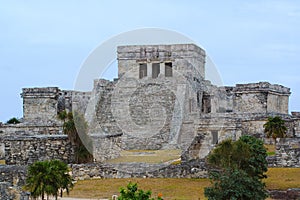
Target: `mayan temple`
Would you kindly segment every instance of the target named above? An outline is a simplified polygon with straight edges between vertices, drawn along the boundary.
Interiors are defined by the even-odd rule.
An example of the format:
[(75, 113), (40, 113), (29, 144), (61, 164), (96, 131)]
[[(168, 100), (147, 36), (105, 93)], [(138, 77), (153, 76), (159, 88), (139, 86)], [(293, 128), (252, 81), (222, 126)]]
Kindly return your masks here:
[[(57, 159), (69, 164), (73, 178), (77, 180), (96, 178), (145, 178), (149, 177), (164, 178), (208, 178), (208, 172), (205, 158), (216, 145), (225, 139), (229, 138), (236, 140), (243, 135), (252, 135), (261, 139), (268, 144), (274, 141), (265, 137), (263, 125), (267, 122), (268, 117), (280, 116), (285, 122), (287, 129), (287, 138), (279, 139), (276, 145), (275, 155), (267, 157), (269, 167), (300, 167), (300, 112), (292, 112), (288, 110), (289, 104), (290, 88), (280, 85), (263, 82), (240, 84), (233, 86), (218, 86), (206, 79), (206, 52), (195, 44), (173, 44), (171, 45), (141, 45), (119, 46), (116, 53), (118, 64), (118, 77), (111, 81), (103, 79), (89, 80), (94, 83), (92, 91), (86, 91), (64, 90), (57, 87), (31, 88), (23, 88), (21, 95), (23, 102), (23, 117), (19, 124), (0, 124), (0, 160), (4, 160), (6, 165), (0, 165), (0, 194), (10, 194), (11, 187), (17, 188), (17, 192), (24, 200), (29, 198), (29, 194), (22, 192), (20, 188), (25, 184), (27, 166), (37, 161)], [(58, 115), (65, 111), (73, 113), (76, 128), (82, 142), (94, 158), (89, 163), (81, 164), (76, 164), (76, 147), (69, 137), (64, 132), (63, 127), (64, 121), (59, 119)], [(111, 162), (127, 154), (131, 156), (147, 158), (156, 152), (164, 152), (166, 156), (175, 152), (176, 159), (151, 163), (146, 160), (142, 162)]]
[[(288, 110), (290, 89), (280, 85), (263, 82), (218, 87), (205, 78), (206, 54), (204, 50), (193, 44), (175, 44), (171, 45), (147, 45), (121, 46), (117, 47), (118, 71), (118, 77), (112, 81), (102, 79), (94, 80), (94, 89), (88, 92), (63, 90), (56, 87), (38, 88), (23, 88), (21, 96), (23, 100), (23, 123), (13, 126), (2, 126), (2, 135), (7, 136), (3, 140), (6, 145), (2, 144), (2, 154), (8, 159), (8, 163), (30, 163), (39, 158), (50, 158), (46, 151), (35, 151), (30, 153), (31, 144), (21, 157), (14, 157), (15, 148), (18, 148), (19, 140), (26, 140), (29, 145), (30, 141), (43, 140), (45, 145), (55, 140), (69, 150), (51, 156), (62, 156), (62, 159), (72, 163), (72, 159), (67, 155), (72, 153), (72, 147), (68, 148), (66, 136), (62, 134), (62, 122), (57, 118), (57, 114), (63, 110), (76, 111), (84, 115), (89, 127), (88, 135), (94, 142), (92, 151), (96, 162), (118, 157), (121, 150), (144, 149), (180, 149), (184, 152), (194, 143), (202, 143), (197, 147), (193, 147), (189, 156), (201, 158), (205, 157), (214, 145), (226, 138), (231, 138), (235, 139), (244, 134), (251, 134), (257, 137), (263, 137), (263, 126), (268, 116), (278, 115), (284, 118), (289, 127), (288, 132), (288, 137), (300, 137), (299, 121), (300, 123), (299, 113), (293, 111), (291, 116)], [(202, 141), (196, 141), (201, 135)], [(45, 148), (41, 146), (37, 148)]]

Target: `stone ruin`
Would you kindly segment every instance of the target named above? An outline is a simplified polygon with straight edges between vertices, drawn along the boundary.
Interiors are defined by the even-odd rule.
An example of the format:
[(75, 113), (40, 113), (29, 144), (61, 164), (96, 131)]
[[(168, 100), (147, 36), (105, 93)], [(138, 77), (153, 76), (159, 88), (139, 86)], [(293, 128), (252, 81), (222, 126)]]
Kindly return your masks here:
[[(95, 162), (88, 165), (72, 165), (73, 173), (76, 179), (96, 177), (112, 178), (131, 177), (200, 177), (206, 176), (204, 162), (200, 162), (216, 144), (227, 138), (237, 139), (244, 134), (250, 134), (264, 139), (263, 126), (269, 116), (281, 116), (287, 123), (289, 141), (278, 143), (275, 156), (269, 160), (270, 166), (300, 167), (300, 112), (289, 113), (288, 108), (290, 89), (283, 86), (266, 82), (243, 84), (238, 84), (234, 86), (215, 86), (205, 77), (206, 61), (206, 54), (204, 50), (193, 44), (175, 44), (171, 45), (144, 45), (122, 46), (117, 47), (118, 71), (118, 77), (112, 81), (102, 79), (94, 80), (94, 86), (92, 91), (82, 91), (62, 90), (57, 87), (35, 88), (23, 88), (21, 96), (23, 100), (23, 114), (22, 123), (13, 125), (0, 124), (0, 160), (5, 160), (7, 165), (0, 166), (0, 171), (4, 175), (0, 181), (5, 189), (3, 195), (11, 194), (6, 192), (8, 185), (19, 186), (24, 182), (26, 168), (22, 167), (38, 160), (59, 159), (69, 163), (74, 163), (74, 148), (62, 130), (62, 121), (58, 120), (57, 114), (64, 110), (80, 113), (85, 117), (89, 127), (88, 133), (83, 136), (93, 140), (92, 151)], [(150, 150), (170, 149), (181, 149), (181, 165), (162, 165), (161, 169), (129, 173), (108, 164), (100, 164), (109, 159), (117, 158), (122, 150)], [(130, 167), (139, 169), (143, 166), (150, 169), (151, 165), (142, 164)], [(18, 169), (20, 173), (14, 174), (14, 169)]]
[(289, 138), (300, 137), (300, 115), (296, 112), (289, 113), (288, 108), (290, 89), (280, 85), (263, 82), (218, 87), (205, 79), (206, 55), (204, 50), (193, 44), (174, 44), (172, 45), (147, 45), (119, 46), (117, 50), (118, 68), (118, 77), (112, 81), (102, 79), (94, 80), (93, 90), (85, 92), (81, 91), (62, 90), (57, 87), (37, 88), (23, 88), (21, 96), (23, 100), (23, 116), (22, 123), (14, 125), (1, 125), (0, 130), (0, 156), (5, 159), (8, 164), (20, 164), (31, 163), (36, 160), (58, 158), (71, 163), (73, 159), (74, 151), (62, 131), (62, 122), (57, 118), (57, 114), (63, 110), (75, 111), (84, 115), (89, 127), (87, 136), (93, 140), (93, 155), (96, 162), (102, 162), (119, 156), (121, 150), (140, 149), (181, 149), (185, 159), (204, 158), (216, 144), (226, 138), (236, 139), (243, 134), (250, 134), (263, 138), (263, 125), (269, 116), (279, 115), (286, 120)]

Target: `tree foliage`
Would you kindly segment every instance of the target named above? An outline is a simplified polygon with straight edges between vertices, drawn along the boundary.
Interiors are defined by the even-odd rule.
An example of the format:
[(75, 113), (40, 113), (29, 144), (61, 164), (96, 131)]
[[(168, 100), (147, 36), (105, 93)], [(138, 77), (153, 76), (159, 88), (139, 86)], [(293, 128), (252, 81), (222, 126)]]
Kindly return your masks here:
[(265, 172), (267, 171), (267, 160), (266, 162), (267, 153), (262, 141), (251, 136), (243, 135), (238, 141), (226, 140), (222, 142), (211, 152), (207, 158), (207, 161), (213, 169), (210, 173), (210, 177), (213, 183), (212, 187), (205, 188), (205, 195), (210, 199), (265, 199), (267, 196), (264, 183), (262, 183), (261, 179), (266, 178)]
[(51, 160), (49, 161), (38, 161), (29, 166), (27, 176), (25, 188), (30, 192), (32, 197), (36, 198), (41, 196), (43, 200), (46, 193), (47, 196), (55, 196), (57, 200), (59, 189), (61, 192), (62, 197), (62, 190), (65, 188), (68, 194), (71, 187), (73, 187), (72, 179), (68, 172), (68, 166), (64, 162), (57, 160)]
[(267, 135), (266, 134), (267, 138), (268, 138), (272, 137), (276, 144), (276, 139), (278, 138), (282, 138), (286, 137), (286, 134), (287, 128), (284, 121), (281, 117), (277, 116), (273, 117), (268, 117), (268, 118), (267, 122), (263, 125), (264, 129), (264, 131)]
[(244, 170), (227, 168), (221, 172), (223, 173), (213, 172), (209, 175), (214, 183), (212, 187), (205, 188), (205, 196), (210, 200), (250, 200), (257, 199), (255, 200), (265, 199), (267, 196), (265, 189), (264, 190), (265, 185), (261, 182), (259, 178), (255, 176), (254, 177), (250, 176)]
[[(140, 189), (138, 189), (138, 187), (137, 183), (131, 183), (131, 182), (127, 185), (126, 189), (122, 187), (120, 190), (120, 195), (118, 198), (118, 200), (154, 200), (154, 198), (151, 198), (151, 194), (152, 192), (150, 190), (146, 191), (144, 191)], [(157, 200), (163, 200), (162, 195), (161, 197), (161, 193), (157, 198)]]
[(16, 118), (14, 117), (10, 119), (7, 121), (7, 124), (17, 124), (21, 122)]
[(58, 118), (64, 122), (63, 125), (63, 130), (65, 134), (67, 134), (70, 141), (75, 147), (75, 159), (77, 163), (84, 163), (89, 162), (93, 160), (93, 157), (91, 153), (93, 149), (92, 145), (93, 145), (91, 140), (90, 139), (87, 135), (88, 125), (84, 118), (84, 116), (79, 113), (75, 112), (74, 113), (70, 112), (66, 112), (66, 110), (63, 110), (65, 111), (61, 111), (58, 115)]

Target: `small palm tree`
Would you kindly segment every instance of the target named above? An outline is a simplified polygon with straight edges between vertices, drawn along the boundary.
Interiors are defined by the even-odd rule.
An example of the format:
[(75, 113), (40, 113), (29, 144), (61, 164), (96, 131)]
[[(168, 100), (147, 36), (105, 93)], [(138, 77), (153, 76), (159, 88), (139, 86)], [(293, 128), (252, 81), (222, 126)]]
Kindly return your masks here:
[(276, 139), (278, 138), (282, 138), (286, 137), (286, 134), (287, 128), (284, 121), (281, 117), (277, 116), (273, 117), (269, 117), (267, 122), (263, 125), (264, 129), (264, 131), (267, 135), (266, 134), (267, 138), (273, 137), (276, 146)]
[[(71, 187), (73, 187), (72, 179), (70, 175), (68, 173), (69, 170), (67, 164), (58, 160), (51, 160), (52, 171), (55, 172), (55, 173), (57, 180), (58, 187), (56, 188), (60, 189), (60, 197), (62, 197), (64, 188), (66, 191), (68, 195)], [(54, 196), (57, 198), (57, 189)]]
[(35, 163), (29, 166), (28, 169), (28, 176), (26, 180), (26, 182), (25, 189), (29, 190), (31, 192), (31, 196), (34, 198), (41, 196), (43, 200), (44, 198), (45, 192), (45, 188), (44, 177), (47, 172), (47, 163), (43, 162), (35, 162)]
[(68, 194), (69, 189), (73, 187), (72, 179), (68, 172), (68, 168), (67, 164), (63, 163), (62, 161), (56, 160), (52, 160), (50, 161), (39, 161), (34, 163), (28, 167), (28, 176), (26, 182), (25, 188), (31, 192), (31, 196), (34, 198), (41, 196), (43, 200), (44, 200), (45, 193), (48, 197), (49, 195), (53, 196), (57, 199), (59, 189), (62, 197), (62, 190), (65, 188)]

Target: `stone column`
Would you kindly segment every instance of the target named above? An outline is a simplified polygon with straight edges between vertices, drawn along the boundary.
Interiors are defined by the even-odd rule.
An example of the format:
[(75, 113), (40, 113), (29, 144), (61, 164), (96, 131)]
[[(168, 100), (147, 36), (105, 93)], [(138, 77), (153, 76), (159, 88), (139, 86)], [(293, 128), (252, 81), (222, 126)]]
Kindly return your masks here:
[(147, 76), (148, 78), (152, 78), (152, 63), (148, 63), (147, 61)]
[(161, 62), (163, 63), (160, 63), (160, 74), (164, 76), (165, 76), (165, 63)]

